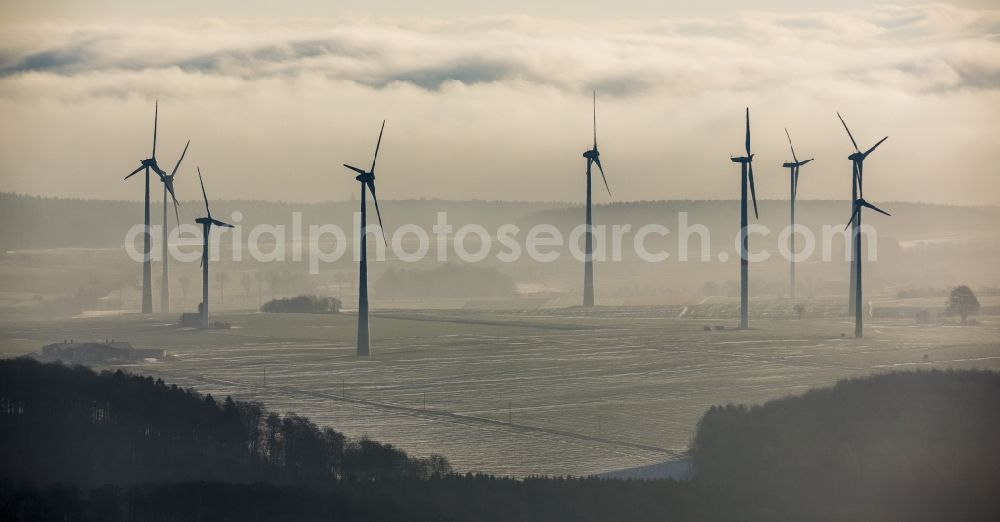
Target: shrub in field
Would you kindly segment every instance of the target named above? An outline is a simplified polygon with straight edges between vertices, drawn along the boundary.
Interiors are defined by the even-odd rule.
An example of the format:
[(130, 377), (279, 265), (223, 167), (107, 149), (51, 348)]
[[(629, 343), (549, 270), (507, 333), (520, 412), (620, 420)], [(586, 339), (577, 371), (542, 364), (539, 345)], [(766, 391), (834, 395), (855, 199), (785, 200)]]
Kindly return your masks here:
[(338, 298), (310, 295), (302, 295), (292, 298), (284, 298), (274, 299), (265, 303), (261, 308), (261, 311), (269, 313), (338, 313), (341, 307), (341, 302)]

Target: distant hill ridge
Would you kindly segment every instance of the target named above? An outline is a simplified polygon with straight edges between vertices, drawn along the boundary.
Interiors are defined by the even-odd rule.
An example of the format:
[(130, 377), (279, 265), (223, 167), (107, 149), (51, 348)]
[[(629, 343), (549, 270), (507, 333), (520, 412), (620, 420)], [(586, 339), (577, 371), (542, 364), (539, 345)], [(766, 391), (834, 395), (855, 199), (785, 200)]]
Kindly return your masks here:
[[(128, 228), (142, 221), (142, 203), (138, 201), (67, 199), (0, 193), (0, 251), (23, 249), (76, 247), (121, 247)], [(390, 233), (402, 224), (417, 224), (430, 233), (439, 212), (445, 212), (454, 230), (467, 223), (480, 224), (492, 233), (502, 224), (513, 223), (524, 229), (539, 223), (549, 223), (567, 231), (582, 221), (582, 202), (542, 202), (426, 199), (392, 200), (380, 201), (386, 228)], [(660, 201), (615, 202), (595, 207), (595, 224), (632, 224), (634, 228), (649, 223), (661, 223), (675, 230), (679, 212), (688, 212), (688, 221), (724, 231), (727, 242), (738, 221), (738, 205), (732, 200), (671, 200)], [(882, 235), (915, 235), (955, 231), (995, 231), (1000, 218), (1000, 206), (961, 206), (883, 201), (879, 203), (894, 216), (874, 222)], [(350, 231), (358, 204), (355, 200), (307, 203), (232, 200), (213, 201), (214, 214), (228, 218), (238, 211), (243, 214), (238, 224), (245, 228), (261, 224), (285, 225), (286, 239), (291, 240), (293, 212), (301, 212), (303, 234), (308, 233), (308, 225), (334, 223)], [(840, 200), (805, 200), (798, 203), (797, 216), (799, 222), (818, 231), (821, 225), (846, 222), (850, 204)], [(760, 200), (761, 223), (778, 231), (788, 223), (788, 202), (781, 200)], [(182, 201), (180, 212), (182, 223), (191, 223), (202, 207), (200, 200)], [(153, 226), (160, 224), (161, 202), (152, 203)]]

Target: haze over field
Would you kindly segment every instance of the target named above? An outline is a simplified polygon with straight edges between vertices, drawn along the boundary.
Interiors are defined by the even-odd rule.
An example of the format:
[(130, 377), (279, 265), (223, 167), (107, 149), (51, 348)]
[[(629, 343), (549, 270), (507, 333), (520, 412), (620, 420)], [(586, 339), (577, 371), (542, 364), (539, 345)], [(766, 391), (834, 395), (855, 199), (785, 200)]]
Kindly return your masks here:
[[(477, 288), (466, 283), (440, 284), (434, 295), (454, 298), (432, 302), (380, 282), (387, 270), (412, 271), (414, 279), (457, 263), (475, 270), (495, 270), (515, 287), (517, 296), (561, 306), (578, 303), (581, 264), (567, 245), (584, 212), (578, 203), (420, 200), (382, 200), (386, 229), (392, 248), (370, 267), (376, 307), (538, 307), (540, 302), (511, 299), (509, 287)], [(89, 309), (133, 308), (140, 266), (123, 247), (130, 229), (141, 223), (141, 202), (79, 201), (0, 194), (0, 251), (0, 310), (23, 312), (82, 290), (98, 292), (94, 299), (62, 312), (73, 316)], [(734, 240), (738, 227), (738, 201), (648, 201), (615, 203), (595, 208), (595, 222), (606, 239), (596, 269), (598, 304), (694, 305), (710, 296), (731, 296), (739, 272)], [(261, 300), (307, 293), (340, 297), (348, 308), (356, 306), (356, 200), (310, 204), (219, 200), (212, 202), (213, 214), (240, 225), (238, 229), (214, 233), (212, 243), (220, 249), (212, 273), (228, 278), (227, 300), (217, 304), (223, 308), (257, 308)], [(895, 299), (899, 291), (947, 287), (967, 283), (979, 288), (1000, 287), (994, 261), (1000, 253), (1000, 237), (994, 223), (1000, 222), (1000, 206), (971, 207), (885, 202), (893, 217), (872, 219), (876, 257), (866, 263), (866, 289), (877, 302)], [(826, 234), (843, 232), (847, 201), (799, 201), (797, 221), (815, 237), (814, 253), (798, 264), (799, 287), (808, 297), (845, 293), (848, 273), (843, 236), (824, 243)], [(788, 294), (788, 262), (778, 245), (781, 231), (788, 225), (788, 202), (762, 199), (760, 224), (766, 227), (766, 235), (754, 233), (751, 252), (769, 255), (768, 260), (753, 263), (752, 296), (777, 298)], [(189, 225), (171, 242), (176, 253), (171, 265), (173, 309), (191, 309), (197, 300), (182, 300), (179, 276), (198, 283), (200, 233)], [(325, 224), (340, 226), (348, 244), (337, 259), (314, 258), (309, 228)], [(558, 254), (557, 260), (541, 261), (527, 252), (529, 230), (551, 225), (566, 241), (562, 246), (538, 247), (537, 252)], [(500, 254), (511, 250), (496, 239), (502, 226), (516, 226), (521, 255), (512, 260)], [(422, 228), (430, 242), (426, 254), (418, 259), (399, 257), (417, 251), (416, 235), (399, 236), (404, 226)], [(644, 252), (670, 254), (663, 260), (646, 257), (635, 246), (637, 231), (650, 226), (665, 226), (666, 234), (652, 233), (642, 241)], [(457, 233), (471, 223), (492, 237), (485, 256), (459, 255), (479, 252), (480, 236)], [(197, 200), (184, 200), (180, 208), (181, 221), (189, 224), (202, 208)], [(615, 260), (610, 230), (615, 226), (631, 225), (631, 231), (622, 235), (620, 259)], [(434, 231), (439, 212), (445, 212), (451, 230), (442, 238)], [(334, 252), (337, 242), (332, 235), (316, 238), (322, 252)], [(382, 249), (377, 236), (368, 237), (373, 257)], [(943, 307), (942, 297), (920, 306)], [(154, 233), (154, 254), (159, 256), (159, 233)], [(407, 243), (396, 246), (392, 238), (398, 236)], [(296, 259), (295, 237), (302, 239)], [(161, 269), (158, 256), (154, 261), (154, 273)], [(21, 216), (38, 216), (46, 219), (22, 220)], [(251, 278), (249, 291), (241, 279)], [(701, 259), (706, 247), (710, 258)], [(132, 251), (141, 250), (141, 239)]]

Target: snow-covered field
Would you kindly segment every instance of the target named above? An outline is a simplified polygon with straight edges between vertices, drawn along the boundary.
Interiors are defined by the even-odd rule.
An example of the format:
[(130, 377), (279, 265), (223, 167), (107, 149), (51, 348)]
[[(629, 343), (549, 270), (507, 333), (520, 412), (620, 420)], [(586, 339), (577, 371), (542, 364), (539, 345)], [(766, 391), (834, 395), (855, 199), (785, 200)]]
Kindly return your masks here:
[(387, 311), (373, 316), (374, 355), (370, 361), (354, 357), (354, 317), (350, 315), (275, 315), (256, 313), (228, 314), (215, 317), (240, 327), (230, 330), (202, 331), (172, 327), (167, 317), (131, 315), (28, 322), (0, 321), (0, 355), (7, 357), (38, 350), (43, 343), (66, 339), (118, 339), (137, 347), (164, 348), (172, 355), (163, 361), (142, 363), (130, 369), (215, 395), (259, 400), (277, 411), (293, 411), (357, 437), (365, 435), (395, 444), (417, 455), (444, 453), (458, 470), (523, 476), (530, 474), (594, 474), (661, 463), (684, 453), (702, 413), (713, 404), (758, 402), (831, 384), (841, 378), (897, 369), (964, 367), (1000, 369), (1000, 320), (983, 316), (978, 327), (914, 326), (911, 320), (873, 320), (863, 341), (852, 339), (853, 324), (844, 319), (755, 320), (750, 331), (705, 331), (705, 325), (734, 325), (731, 319), (693, 319), (598, 311), (586, 316), (549, 310), (544, 314), (472, 311)]

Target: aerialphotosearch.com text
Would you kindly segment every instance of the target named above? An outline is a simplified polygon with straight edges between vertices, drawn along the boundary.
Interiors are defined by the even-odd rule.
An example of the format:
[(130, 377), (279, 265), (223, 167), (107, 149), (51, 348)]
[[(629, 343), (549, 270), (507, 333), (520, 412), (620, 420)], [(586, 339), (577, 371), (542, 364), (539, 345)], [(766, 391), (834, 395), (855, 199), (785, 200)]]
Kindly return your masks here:
[[(844, 223), (823, 225), (819, 233), (803, 225), (787, 226), (776, 233), (762, 224), (748, 224), (749, 250), (742, 253), (740, 229), (725, 231), (732, 239), (725, 250), (713, 253), (712, 231), (704, 225), (688, 223), (688, 212), (678, 212), (676, 231), (658, 223), (593, 225), (593, 260), (599, 262), (622, 262), (630, 251), (635, 258), (650, 263), (674, 261), (727, 262), (744, 255), (751, 264), (771, 259), (773, 248), (783, 259), (804, 262), (819, 256), (822, 261), (832, 261), (835, 251), (848, 261), (852, 232)], [(389, 258), (412, 263), (430, 258), (442, 262), (456, 259), (468, 263), (480, 262), (491, 256), (504, 263), (513, 263), (527, 258), (537, 263), (552, 263), (567, 255), (581, 262), (588, 259), (583, 244), (588, 229), (583, 223), (566, 232), (552, 224), (536, 224), (525, 230), (513, 224), (504, 224), (492, 230), (477, 224), (452, 225), (445, 212), (439, 212), (435, 223), (429, 232), (422, 226), (410, 223), (394, 227), (388, 237), (377, 224), (367, 224), (365, 234), (368, 239), (368, 258), (379, 261)], [(308, 261), (309, 273), (318, 274), (322, 265), (337, 262), (350, 252), (353, 260), (360, 260), (360, 213), (355, 211), (350, 233), (333, 223), (303, 225), (301, 212), (292, 212), (292, 225), (256, 224), (249, 228), (240, 226), (244, 216), (237, 210), (231, 214), (229, 222), (237, 226), (233, 229), (212, 228), (209, 240), (210, 261), (218, 261), (223, 250), (235, 262), (244, 261), (244, 254), (258, 262)], [(182, 224), (168, 230), (168, 256), (180, 262), (198, 262), (202, 254), (202, 228), (192, 224)], [(149, 253), (142, 252), (143, 224), (136, 224), (127, 231), (124, 244), (128, 256), (136, 262), (160, 261), (162, 231), (159, 225), (150, 226), (152, 245)], [(877, 259), (877, 231), (865, 223), (859, 230), (869, 262)], [(791, 251), (790, 240), (795, 235), (795, 252)], [(677, 246), (674, 252), (668, 251), (667, 245)]]

